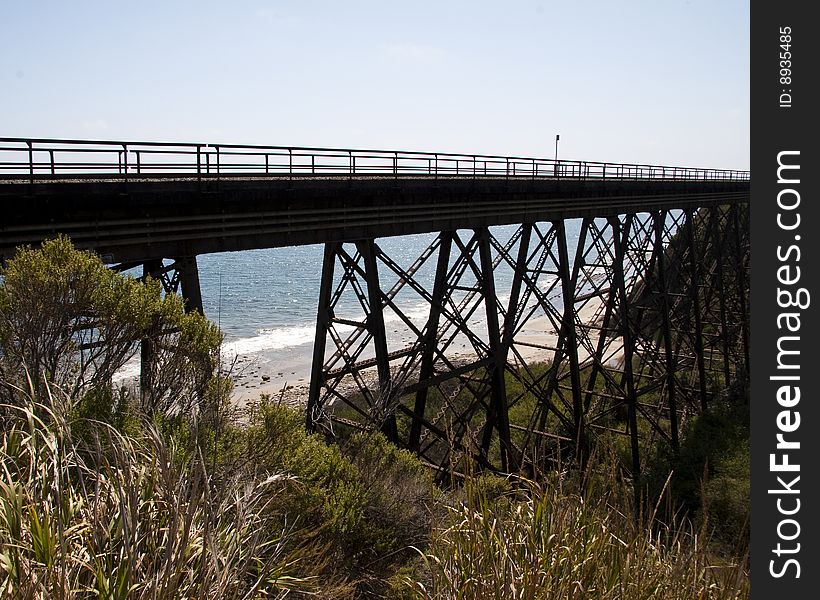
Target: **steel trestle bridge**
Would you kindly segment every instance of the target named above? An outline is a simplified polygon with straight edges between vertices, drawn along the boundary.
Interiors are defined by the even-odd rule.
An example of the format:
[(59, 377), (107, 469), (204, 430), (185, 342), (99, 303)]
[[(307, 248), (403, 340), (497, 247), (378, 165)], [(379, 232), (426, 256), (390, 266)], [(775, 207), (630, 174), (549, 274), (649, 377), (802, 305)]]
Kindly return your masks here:
[[(446, 474), (467, 455), (488, 469), (503, 471), (540, 467), (567, 456), (581, 461), (596, 437), (624, 438), (630, 458), (623, 467), (638, 482), (642, 455), (651, 444), (664, 443), (677, 450), (681, 428), (734, 382), (748, 377), (749, 173), (742, 171), (469, 154), (243, 145), (0, 138), (0, 197), (5, 207), (0, 232), (0, 260), (12, 257), (15, 247), (64, 234), (121, 270), (142, 265), (144, 274), (160, 278), (168, 292), (183, 294), (190, 310), (203, 310), (195, 256), (203, 253), (316, 243), (324, 244), (307, 423), (311, 430), (378, 429)], [(407, 265), (382, 251), (378, 238), (424, 232), (436, 233), (428, 247)], [(408, 298), (426, 308), (422, 319), (403, 310)], [(493, 232), (496, 225), (514, 225), (512, 235)]]

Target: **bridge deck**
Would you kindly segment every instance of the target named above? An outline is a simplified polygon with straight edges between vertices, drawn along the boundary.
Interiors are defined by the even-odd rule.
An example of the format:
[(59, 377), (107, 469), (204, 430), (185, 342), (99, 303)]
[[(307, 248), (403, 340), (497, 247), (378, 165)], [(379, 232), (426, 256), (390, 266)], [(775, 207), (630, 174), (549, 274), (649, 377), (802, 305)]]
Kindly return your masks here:
[(83, 176), (38, 176), (34, 181), (24, 176), (6, 176), (0, 183), (0, 197), (5, 213), (0, 226), (0, 259), (7, 259), (19, 244), (34, 244), (61, 233), (70, 236), (78, 247), (93, 249), (115, 261), (141, 260), (154, 257), (192, 256), (204, 253), (351, 240), (576, 217), (597, 217), (656, 209), (694, 208), (727, 203), (748, 202), (750, 181), (520, 177), (372, 174), (228, 176), (185, 176), (169, 174), (127, 178), (95, 174)]

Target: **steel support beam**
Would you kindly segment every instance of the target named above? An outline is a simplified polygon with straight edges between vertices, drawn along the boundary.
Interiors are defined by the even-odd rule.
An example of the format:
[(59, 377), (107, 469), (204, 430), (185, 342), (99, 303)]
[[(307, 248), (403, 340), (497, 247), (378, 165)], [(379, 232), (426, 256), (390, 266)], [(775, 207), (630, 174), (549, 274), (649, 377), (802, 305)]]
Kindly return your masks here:
[(504, 324), (501, 350), (502, 354), (502, 362), (506, 363), (509, 351), (513, 343), (516, 325), (516, 316), (519, 306), (522, 284), (528, 266), (527, 262), (528, 254), (534, 224), (524, 223), (521, 228), (517, 258), (515, 262), (508, 306)]
[(734, 249), (733, 255), (736, 261), (737, 293), (740, 309), (741, 331), (744, 365), (746, 377), (748, 377), (750, 372), (749, 333), (749, 314), (747, 308), (747, 295), (746, 268), (744, 259), (746, 255), (741, 238), (741, 229), (748, 231), (748, 211), (746, 215), (746, 222), (744, 228), (741, 223), (740, 208), (735, 203), (729, 206), (730, 217), (732, 224), (732, 233)]
[(570, 275), (569, 260), (565, 223), (562, 219), (553, 225), (556, 227), (559, 262), (559, 272), (562, 288), (563, 312), (562, 325), (566, 351), (569, 361), (572, 395), (574, 431), (574, 437), (576, 445), (576, 459), (581, 466), (585, 463), (586, 451), (586, 444), (584, 426), (584, 418), (581, 394), (582, 394), (576, 328), (575, 292), (577, 273), (577, 269), (573, 267), (573, 276)]
[[(514, 450), (511, 443), (505, 381), (501, 339), (498, 315), (495, 285), (493, 274), (493, 263), (491, 255), (488, 228), (476, 229), (481, 271), (481, 285), (486, 314), (490, 353), (492, 360), (490, 377), (491, 399), (490, 405), (491, 410), (486, 423), (485, 435), (494, 425), (498, 430), (500, 445), (500, 459), (502, 471), (507, 471), (517, 463)], [(489, 449), (484, 447), (485, 453)]]
[[(621, 223), (617, 217), (611, 217), (609, 221), (613, 234), (613, 241), (615, 253), (615, 260), (613, 265), (614, 275), (614, 284), (617, 290), (620, 313), (620, 326), (623, 343), (624, 370), (623, 377), (626, 388), (626, 394), (625, 401), (627, 402), (632, 460), (632, 468), (633, 490), (636, 514), (640, 513), (641, 496), (640, 491), (640, 475), (641, 471), (640, 460), (639, 434), (637, 423), (637, 396), (635, 390), (633, 374), (633, 333), (631, 329), (628, 314), (629, 304), (625, 286), (624, 267), (624, 260), (625, 256), (624, 245), (621, 239)], [(627, 215), (623, 228), (625, 233), (624, 237), (628, 237), (628, 233), (631, 226), (632, 215)]]
[(175, 259), (176, 268), (179, 273), (180, 292), (185, 302), (185, 312), (191, 312), (195, 311), (204, 314), (197, 261), (196, 256), (188, 256), (186, 257), (180, 257)]
[[(704, 212), (660, 210), (645, 218), (629, 211), (620, 217), (584, 218), (576, 241), (566, 221), (557, 218), (546, 228), (537, 223), (524, 223), (513, 233), (496, 237), (488, 228), (476, 228), (469, 238), (453, 231), (442, 232), (409, 267), (404, 267), (367, 239), (357, 242), (355, 256), (344, 246), (326, 247), (310, 403), (311, 422), (329, 399), (339, 399), (342, 413), (326, 415), (342, 426), (356, 419), (363, 430), (379, 425), (388, 436), (445, 470), (456, 468), (461, 459), (475, 461), (477, 467), (500, 471), (537, 470), (572, 444), (581, 465), (586, 447), (599, 436), (617, 434), (629, 437), (635, 503), (640, 502), (642, 444), (664, 442), (679, 449), (682, 411), (703, 410), (703, 393), (698, 394), (712, 370), (703, 358), (711, 351), (728, 357), (726, 337), (738, 337), (728, 320), (737, 303), (724, 297), (726, 321), (717, 317), (722, 279), (737, 280), (744, 277), (722, 269), (729, 250), (716, 248), (715, 228), (733, 226), (733, 219), (709, 220)], [(413, 296), (429, 305), (425, 327), (419, 327), (404, 311), (397, 299)], [(395, 311), (405, 348), (394, 348), (400, 336), (386, 337), (383, 310)], [(378, 268), (396, 276), (390, 290), (382, 291)], [(401, 431), (388, 419), (398, 412), (407, 417), (407, 429)], [(529, 414), (510, 423), (511, 406), (517, 415), (535, 399)], [(345, 268), (333, 292), (335, 259)], [(378, 370), (378, 390), (364, 372), (369, 369)], [(529, 329), (536, 320), (546, 329), (540, 334)], [(335, 351), (326, 357), (325, 343), (332, 339)], [(516, 380), (516, 387), (507, 389), (506, 375)], [(533, 368), (540, 361), (552, 362), (547, 369)], [(421, 269), (429, 257), (436, 269)], [(498, 277), (499, 269), (509, 269), (507, 278)], [(657, 402), (645, 398), (660, 392)], [(467, 438), (478, 432), (475, 445)]]
[(316, 426), (319, 421), (321, 408), (321, 391), (325, 381), (324, 366), (324, 360), (328, 329), (332, 315), (332, 310), (330, 304), (337, 251), (340, 244), (331, 242), (325, 244), (324, 249), (322, 271), (317, 311), (317, 315), (308, 403), (306, 414), (306, 427), (309, 432), (315, 431)]
[(364, 261), (369, 313), (367, 317), (367, 326), (374, 342), (379, 382), (378, 402), (381, 413), (378, 417), (380, 428), (390, 441), (396, 443), (398, 439), (395, 411), (392, 405), (394, 394), (391, 377), (383, 310), (384, 305), (376, 259), (376, 254), (374, 240), (357, 241), (356, 246)]
[(654, 250), (656, 255), (658, 290), (660, 297), (661, 334), (663, 341), (664, 352), (666, 397), (669, 409), (671, 444), (676, 454), (679, 450), (678, 415), (676, 400), (676, 362), (673, 352), (673, 343), (670, 319), (670, 306), (668, 292), (668, 284), (666, 274), (666, 260), (663, 233), (667, 217), (667, 213), (664, 209), (653, 214), (654, 234)]
[[(453, 236), (452, 232), (442, 232), (439, 237), (440, 241), (435, 277), (429, 314), (423, 344), (423, 353), (420, 369), (419, 381), (428, 381), (433, 375), (434, 360), (437, 347), (439, 323), (445, 297), (445, 291)], [(415, 452), (419, 452), (422, 426), (427, 402), (429, 387), (422, 387), (416, 393), (415, 405), (408, 442), (409, 448)]]
[(697, 252), (693, 221), (698, 211), (687, 211), (684, 227), (688, 244), (689, 256), (688, 264), (690, 269), (690, 283), (688, 287), (688, 292), (691, 304), (691, 309), (695, 330), (692, 335), (698, 375), (701, 411), (705, 413), (708, 407), (707, 396), (707, 385), (703, 349), (703, 333), (699, 284), (700, 278), (699, 258)]
[(722, 344), (722, 361), (724, 380), (724, 384), (727, 388), (731, 383), (730, 360), (730, 346), (726, 292), (727, 292), (723, 266), (724, 260), (723, 241), (720, 235), (719, 226), (720, 208), (709, 209), (710, 217), (710, 226), (711, 246), (713, 250), (713, 260), (715, 260), (717, 281), (711, 283), (716, 289), (719, 299), (720, 329), (720, 337)]

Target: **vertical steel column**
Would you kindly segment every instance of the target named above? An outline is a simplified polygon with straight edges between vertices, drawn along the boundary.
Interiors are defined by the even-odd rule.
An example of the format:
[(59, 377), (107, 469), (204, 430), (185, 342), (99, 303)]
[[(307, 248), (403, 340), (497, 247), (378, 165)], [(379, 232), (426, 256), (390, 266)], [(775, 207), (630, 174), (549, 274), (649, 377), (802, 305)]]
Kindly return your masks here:
[(741, 225), (738, 207), (736, 204), (730, 204), (730, 216), (733, 223), (734, 252), (737, 262), (736, 266), (737, 276), (738, 300), (740, 306), (741, 330), (744, 364), (746, 375), (748, 378), (750, 371), (749, 336), (748, 318), (746, 292), (746, 274), (744, 260), (744, 253), (741, 241), (740, 230)]
[(398, 443), (398, 435), (395, 414), (390, 408), (393, 395), (383, 311), (383, 305), (373, 238), (368, 240), (356, 242), (356, 246), (364, 261), (366, 282), (367, 282), (369, 311), (367, 318), (367, 327), (373, 338), (379, 381), (379, 400), (384, 411), (383, 421), (380, 425), (383, 432), (391, 442)]
[[(626, 398), (628, 405), (628, 417), (630, 432), (632, 459), (633, 490), (636, 515), (640, 513), (640, 455), (637, 425), (637, 397), (634, 384), (633, 369), (633, 346), (632, 333), (629, 321), (628, 299), (626, 293), (624, 272), (625, 250), (620, 231), (621, 225), (619, 217), (608, 217), (613, 233), (613, 239), (615, 254), (615, 260), (613, 265), (615, 285), (618, 295), (621, 314), (620, 319), (621, 332), (623, 340), (624, 368), (624, 380), (626, 387)], [(629, 232), (633, 215), (628, 215), (624, 224), (625, 239), (628, 239)]]
[(720, 325), (720, 333), (722, 345), (723, 359), (724, 385), (728, 387), (731, 381), (730, 364), (730, 354), (729, 327), (727, 322), (726, 287), (724, 277), (723, 262), (724, 258), (723, 254), (722, 241), (719, 234), (718, 225), (720, 207), (709, 208), (710, 222), (711, 243), (716, 264), (716, 272), (718, 280), (716, 284), (719, 301)]
[(188, 312), (198, 311), (200, 314), (204, 314), (200, 283), (196, 256), (175, 258), (176, 267), (179, 272), (180, 276), (181, 295), (185, 301), (185, 311)]
[(669, 302), (666, 275), (666, 262), (665, 249), (663, 243), (663, 232), (667, 214), (667, 210), (661, 210), (653, 215), (655, 236), (654, 245), (658, 275), (659, 290), (661, 297), (661, 323), (665, 357), (665, 371), (667, 399), (669, 405), (670, 417), (671, 442), (673, 449), (677, 454), (679, 449), (678, 420), (676, 401), (676, 381), (675, 377), (676, 363), (673, 352)]
[[(507, 312), (505, 319), (500, 351), (502, 364), (506, 365), (508, 360), (509, 352), (514, 340), (516, 324), (516, 319), (522, 284), (526, 274), (529, 249), (533, 227), (533, 223), (523, 223), (522, 227), (517, 256), (514, 269)], [(489, 441), (490, 428), (485, 429), (486, 445)]]
[(323, 367), (328, 328), (332, 317), (330, 303), (337, 250), (340, 244), (332, 241), (325, 244), (317, 314), (308, 402), (306, 414), (306, 427), (309, 432), (315, 431), (315, 426), (320, 408), (320, 395), (323, 382)]
[(707, 411), (707, 392), (706, 375), (703, 351), (701, 308), (699, 289), (699, 271), (693, 223), (696, 211), (686, 211), (685, 229), (688, 240), (689, 250), (690, 281), (689, 291), (695, 327), (695, 332), (693, 341), (699, 380), (699, 387), (701, 398), (700, 406), (703, 413)]
[(522, 283), (527, 267), (527, 260), (533, 225), (532, 223), (526, 223), (522, 225), (521, 236), (519, 240), (519, 246), (516, 263), (513, 275), (507, 313), (505, 319), (502, 343), (503, 362), (506, 362), (510, 347), (512, 346), (515, 332), (515, 317), (517, 312)]
[(498, 318), (496, 292), (494, 283), (493, 264), (491, 255), (488, 229), (484, 227), (476, 230), (481, 268), (481, 282), (485, 305), (490, 352), (492, 356), (491, 389), (491, 411), (488, 417), (485, 432), (495, 423), (499, 434), (501, 467), (502, 471), (509, 471), (511, 467), (517, 467), (517, 461), (515, 457), (511, 442), (505, 383), (505, 364), (500, 361), (502, 357), (500, 330)]
[(568, 251), (566, 238), (565, 221), (562, 219), (555, 224), (557, 235), (559, 262), (558, 266), (562, 289), (562, 298), (564, 306), (562, 325), (566, 342), (566, 351), (569, 359), (573, 406), (573, 416), (575, 432), (576, 452), (576, 458), (581, 466), (585, 463), (586, 447), (581, 390), (580, 371), (577, 347), (577, 338), (575, 326), (575, 311), (574, 300), (577, 274), (578, 270), (574, 268), (573, 272), (574, 278), (570, 276)]
[[(617, 291), (614, 286), (610, 285), (609, 293), (606, 299), (606, 305), (602, 319), (593, 361), (590, 374), (587, 379), (586, 394), (584, 401), (584, 409), (588, 411), (591, 404), (598, 375), (603, 370), (602, 361), (607, 338), (617, 296)], [(589, 227), (590, 218), (585, 218), (582, 233)], [(582, 245), (579, 245), (578, 255), (576, 257), (576, 264), (581, 260)], [(613, 230), (613, 239), (619, 233)], [(603, 294), (601, 300), (604, 301)]]
[[(441, 232), (440, 237), (440, 244), (430, 310), (424, 341), (423, 354), (420, 369), (419, 382), (424, 382), (432, 376), (436, 348), (439, 322), (443, 306), (453, 236), (453, 232)], [(408, 440), (409, 449), (414, 452), (418, 452), (420, 448), (422, 421), (424, 417), (429, 386), (423, 386), (417, 391), (413, 419)]]

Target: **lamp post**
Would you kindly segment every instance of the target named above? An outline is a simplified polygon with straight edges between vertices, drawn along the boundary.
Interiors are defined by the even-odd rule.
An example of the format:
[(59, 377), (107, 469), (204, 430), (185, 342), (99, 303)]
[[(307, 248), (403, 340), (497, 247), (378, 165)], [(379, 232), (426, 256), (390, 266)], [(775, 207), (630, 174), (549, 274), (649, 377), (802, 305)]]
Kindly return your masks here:
[(555, 175), (557, 178), (558, 174), (558, 143), (560, 138), (560, 134), (556, 134), (555, 141), (555, 155), (554, 159), (555, 165), (554, 164)]

